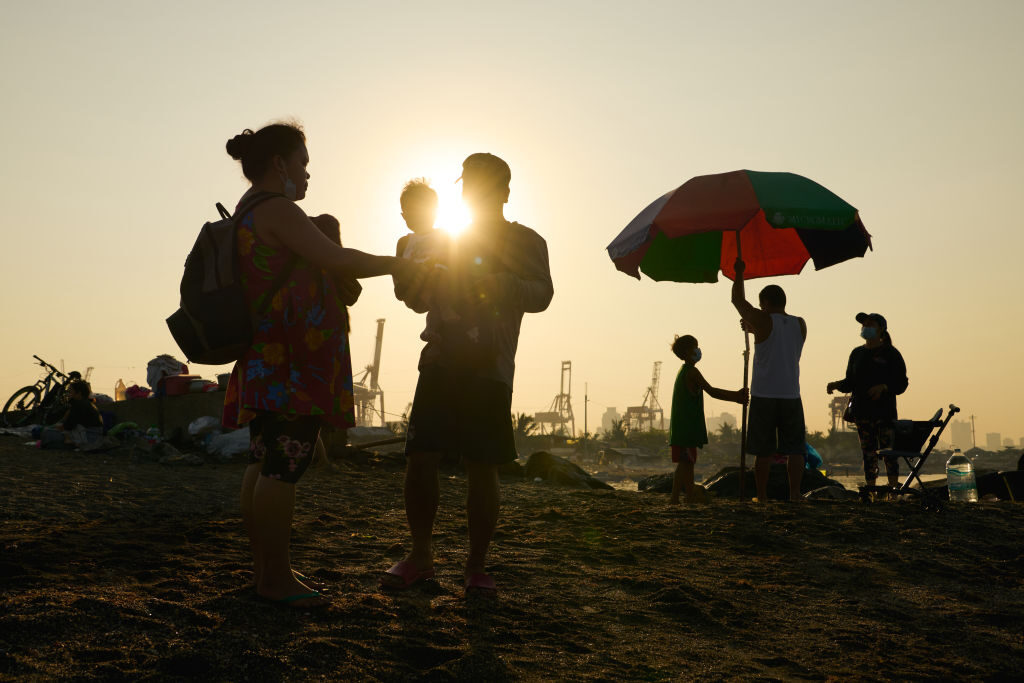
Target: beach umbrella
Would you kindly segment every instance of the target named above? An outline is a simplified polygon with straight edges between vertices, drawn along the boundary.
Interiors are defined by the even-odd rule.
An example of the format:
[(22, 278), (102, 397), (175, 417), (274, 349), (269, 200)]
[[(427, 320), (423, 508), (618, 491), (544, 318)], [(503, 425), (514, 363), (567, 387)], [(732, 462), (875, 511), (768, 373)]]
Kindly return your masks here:
[[(719, 272), (731, 279), (735, 278), (734, 261), (741, 255), (746, 265), (744, 279), (799, 274), (810, 260), (818, 270), (865, 254), (871, 246), (870, 237), (862, 224), (857, 209), (826, 188), (807, 178), (793, 173), (742, 170), (696, 177), (655, 200), (636, 216), (606, 248), (617, 269), (639, 279), (641, 271), (653, 280), (695, 283), (717, 281)], [(743, 410), (741, 442), (741, 498), (745, 471), (746, 406)], [(744, 389), (749, 382), (749, 335), (745, 336)]]

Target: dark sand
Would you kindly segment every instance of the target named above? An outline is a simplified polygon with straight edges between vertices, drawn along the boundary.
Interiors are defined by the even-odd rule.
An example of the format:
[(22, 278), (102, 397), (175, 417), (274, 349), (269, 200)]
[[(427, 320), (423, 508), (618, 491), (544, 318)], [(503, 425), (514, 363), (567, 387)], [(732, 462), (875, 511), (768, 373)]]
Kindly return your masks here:
[(460, 505), (466, 489), (462, 477), (443, 480), (442, 509), (436, 532), (439, 578), (405, 594), (381, 594), (377, 574), (401, 556), (406, 543), (400, 472), (392, 466), (334, 461), (334, 468), (311, 470), (299, 487), (293, 554), (295, 567), (322, 584), (335, 604), (329, 611), (302, 611), (262, 604), (248, 587), (247, 547), (236, 506), (242, 464), (177, 467), (132, 463), (125, 454), (86, 455), (44, 452), (24, 447), (16, 437), (0, 437), (0, 679), (363, 680), (1008, 680), (1024, 676), (1024, 506), (1005, 503), (976, 505), (935, 515), (911, 503), (815, 503), (759, 507), (725, 500), (697, 509), (671, 509), (665, 495), (618, 491), (582, 492), (526, 482), (507, 482), (491, 568), (501, 590), (496, 600), (466, 599), (460, 586), (466, 529)]

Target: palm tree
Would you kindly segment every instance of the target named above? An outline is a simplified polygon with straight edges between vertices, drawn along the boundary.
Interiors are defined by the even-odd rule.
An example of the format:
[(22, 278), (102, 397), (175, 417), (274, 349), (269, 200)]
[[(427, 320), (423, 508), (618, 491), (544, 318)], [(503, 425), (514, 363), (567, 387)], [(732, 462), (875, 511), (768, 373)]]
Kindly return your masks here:
[(607, 437), (610, 442), (617, 445), (621, 443), (624, 447), (628, 447), (628, 426), (624, 418), (611, 423), (611, 429), (607, 432)]
[(720, 440), (724, 442), (731, 441), (736, 437), (738, 430), (733, 425), (728, 422), (723, 421), (719, 428), (718, 433)]
[(533, 435), (537, 431), (538, 426), (533, 417), (524, 413), (513, 414), (512, 418), (516, 440), (518, 441), (523, 438)]

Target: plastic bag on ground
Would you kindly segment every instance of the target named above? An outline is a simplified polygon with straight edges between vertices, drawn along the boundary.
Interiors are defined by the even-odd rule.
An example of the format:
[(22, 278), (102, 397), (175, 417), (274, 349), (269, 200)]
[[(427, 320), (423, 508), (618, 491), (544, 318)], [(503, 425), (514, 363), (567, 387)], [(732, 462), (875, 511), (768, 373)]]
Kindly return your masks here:
[(193, 437), (204, 435), (211, 432), (220, 430), (221, 426), (221, 422), (218, 417), (210, 416), (203, 416), (192, 421), (188, 426), (187, 430), (189, 435)]
[(233, 456), (248, 452), (249, 448), (250, 433), (247, 425), (239, 429), (212, 437), (207, 444), (206, 448), (208, 454), (217, 456), (222, 459), (229, 459)]

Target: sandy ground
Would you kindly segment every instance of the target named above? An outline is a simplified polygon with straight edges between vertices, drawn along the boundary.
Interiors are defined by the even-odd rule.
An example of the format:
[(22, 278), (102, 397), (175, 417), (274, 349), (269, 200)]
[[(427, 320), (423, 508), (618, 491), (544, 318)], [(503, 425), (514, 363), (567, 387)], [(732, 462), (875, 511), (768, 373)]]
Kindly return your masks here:
[(401, 498), (401, 473), (388, 460), (357, 465), (335, 458), (333, 468), (312, 470), (300, 485), (293, 549), (295, 566), (324, 587), (334, 603), (329, 610), (301, 611), (258, 602), (250, 588), (247, 551), (236, 503), (242, 464), (173, 467), (133, 462), (125, 453), (84, 455), (33, 450), (12, 436), (0, 438), (0, 679), (209, 680), (1010, 680), (1024, 676), (1024, 506), (1005, 503), (976, 505), (927, 514), (914, 503), (811, 503), (762, 507), (720, 500), (699, 508), (669, 508), (666, 495), (618, 491), (574, 491), (531, 482), (506, 482), (501, 521), (489, 567), (501, 588), (496, 599), (466, 599), (461, 588), (461, 565), (465, 558), (464, 479), (446, 474), (436, 535), (438, 578), (404, 594), (381, 594), (376, 575), (401, 556), (407, 542)]

